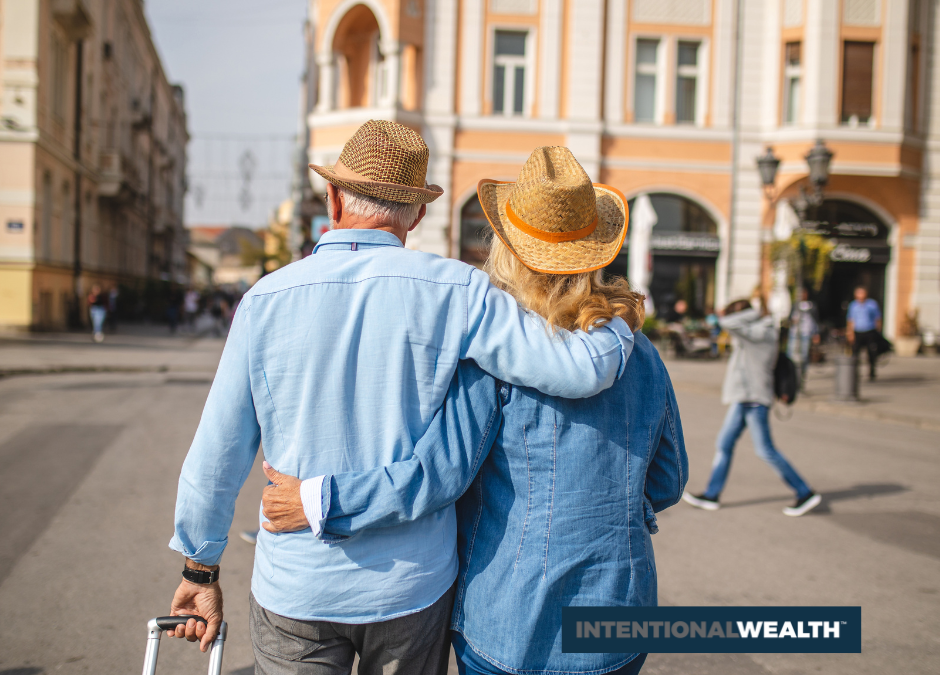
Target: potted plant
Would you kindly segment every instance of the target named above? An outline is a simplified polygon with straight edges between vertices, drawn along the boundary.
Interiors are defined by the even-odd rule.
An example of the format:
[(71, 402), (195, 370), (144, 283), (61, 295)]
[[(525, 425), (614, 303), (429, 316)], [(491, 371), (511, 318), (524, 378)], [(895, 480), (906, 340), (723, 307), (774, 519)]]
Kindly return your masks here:
[(908, 312), (901, 324), (899, 335), (895, 341), (895, 353), (901, 357), (911, 357), (917, 355), (921, 347), (922, 341), (918, 320), (918, 310), (915, 309)]

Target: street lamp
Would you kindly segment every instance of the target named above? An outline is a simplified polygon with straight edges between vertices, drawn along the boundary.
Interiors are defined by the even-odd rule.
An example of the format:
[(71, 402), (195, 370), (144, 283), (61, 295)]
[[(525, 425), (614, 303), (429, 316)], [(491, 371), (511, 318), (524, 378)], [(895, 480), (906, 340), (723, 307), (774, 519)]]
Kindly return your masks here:
[(810, 203), (814, 206), (819, 206), (823, 200), (823, 190), (829, 179), (829, 167), (833, 154), (825, 145), (821, 139), (817, 139), (816, 143), (810, 151), (804, 156), (809, 166), (809, 180), (813, 188), (813, 194), (810, 198)]
[[(799, 218), (801, 228), (806, 218), (806, 214), (809, 207), (818, 207), (823, 203), (824, 199), (823, 191), (829, 180), (829, 168), (833, 154), (826, 146), (822, 139), (817, 139), (816, 143), (804, 157), (809, 167), (809, 174), (808, 179), (813, 191), (808, 193), (804, 185), (800, 184), (798, 196), (790, 201)], [(772, 147), (768, 146), (764, 155), (756, 158), (757, 165), (765, 194), (771, 202), (775, 202), (775, 180), (780, 163), (780, 159), (774, 155)]]
[(774, 201), (775, 189), (775, 179), (781, 159), (774, 155), (772, 146), (768, 146), (764, 155), (760, 156), (756, 160), (765, 195), (770, 201)]

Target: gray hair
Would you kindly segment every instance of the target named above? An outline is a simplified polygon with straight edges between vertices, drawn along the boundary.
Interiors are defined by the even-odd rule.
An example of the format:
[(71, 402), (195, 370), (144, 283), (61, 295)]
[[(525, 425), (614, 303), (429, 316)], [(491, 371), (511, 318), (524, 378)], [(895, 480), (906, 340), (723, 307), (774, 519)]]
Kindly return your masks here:
[[(364, 195), (340, 186), (335, 186), (338, 192), (343, 195), (343, 205), (348, 214), (402, 228), (408, 228), (417, 219), (421, 204), (417, 203), (409, 204), (388, 201)], [(334, 221), (330, 199), (327, 199), (328, 213), (331, 223)]]

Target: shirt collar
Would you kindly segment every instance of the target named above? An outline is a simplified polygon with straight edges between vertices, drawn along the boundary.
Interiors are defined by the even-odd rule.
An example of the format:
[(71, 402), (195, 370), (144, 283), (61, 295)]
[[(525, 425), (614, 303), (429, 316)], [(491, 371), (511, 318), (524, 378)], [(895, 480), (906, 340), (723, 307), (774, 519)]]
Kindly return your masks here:
[(328, 231), (321, 236), (315, 248), (314, 253), (323, 245), (336, 244), (365, 244), (373, 246), (391, 246), (403, 248), (404, 246), (400, 239), (393, 234), (382, 230), (366, 229), (338, 229)]

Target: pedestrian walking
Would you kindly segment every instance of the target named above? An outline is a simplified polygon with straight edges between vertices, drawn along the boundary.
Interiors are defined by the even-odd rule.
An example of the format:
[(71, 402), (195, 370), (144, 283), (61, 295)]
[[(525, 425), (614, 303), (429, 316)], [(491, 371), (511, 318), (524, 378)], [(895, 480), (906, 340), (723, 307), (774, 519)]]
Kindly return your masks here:
[(800, 369), (800, 386), (804, 386), (810, 358), (811, 346), (819, 343), (819, 331), (816, 306), (809, 298), (809, 289), (803, 288), (800, 292), (800, 299), (793, 307), (790, 317), (790, 329), (788, 341), (788, 353), (791, 360), (798, 364)]
[(119, 291), (118, 286), (112, 286), (108, 294), (108, 314), (107, 316), (110, 329), (112, 333), (117, 332), (118, 303)]
[(746, 426), (749, 430), (756, 452), (796, 494), (795, 502), (782, 511), (789, 516), (801, 516), (820, 504), (822, 497), (810, 487), (774, 445), (770, 431), (769, 412), (774, 402), (774, 369), (778, 354), (777, 330), (762, 298), (755, 301), (744, 299), (730, 304), (719, 317), (720, 327), (731, 335), (732, 351), (724, 381), (722, 399), (729, 408), (716, 442), (716, 452), (708, 485), (702, 494), (683, 493), (683, 500), (693, 506), (707, 510), (720, 509), (719, 499), (729, 475), (735, 445)]
[(103, 342), (104, 338), (103, 328), (107, 316), (108, 296), (102, 290), (100, 285), (94, 284), (87, 298), (89, 309), (89, 314), (92, 322), (93, 340), (98, 343)]
[[(413, 456), (414, 441), (427, 430), (446, 396), (460, 359), (471, 359), (493, 377), (559, 396), (588, 397), (610, 387), (626, 364), (633, 344), (633, 333), (619, 316), (595, 330), (552, 335), (544, 320), (523, 311), (512, 296), (492, 285), (485, 273), (462, 262), (406, 248), (407, 237), (444, 190), (426, 183), (429, 148), (414, 130), (389, 121), (368, 121), (350, 138), (334, 166), (311, 166), (328, 181), (327, 196), (333, 229), (320, 238), (313, 255), (263, 277), (245, 294), (235, 316), (198, 429), (181, 471), (172, 548), (185, 556), (185, 570), (171, 607), (171, 614), (200, 614), (208, 623), (191, 620), (173, 632), (208, 649), (222, 621), (222, 595), (217, 578), (238, 495), (262, 441), (267, 462), (306, 481), (352, 468), (366, 470)], [(327, 546), (309, 530), (281, 536), (262, 529), (258, 534), (250, 604), (250, 630), (258, 675), (348, 673), (358, 652), (361, 672), (410, 675), (443, 675), (447, 670), (457, 559), (455, 514), (445, 509), (414, 521), (377, 529)], [(292, 496), (304, 511), (298, 489)]]
[(212, 318), (212, 332), (215, 337), (224, 337), (227, 333), (227, 329), (225, 321), (225, 314), (227, 309), (227, 305), (224, 296), (220, 290), (216, 290), (212, 295), (210, 303), (210, 314)]
[(167, 303), (166, 316), (171, 336), (175, 334), (179, 323), (180, 311), (180, 307), (182, 299), (178, 290), (173, 287), (169, 293)]
[[(583, 605), (656, 606), (656, 571), (650, 537), (658, 528), (654, 514), (680, 501), (688, 467), (678, 409), (669, 377), (655, 347), (639, 332), (623, 376), (611, 388), (588, 399), (568, 400), (497, 382), (473, 363), (460, 363), (445, 404), (415, 448), (414, 457), (382, 467), (325, 477), (320, 483), (331, 487), (327, 511), (321, 514), (319, 494), (302, 499), (309, 519), (277, 495), (298, 480), (265, 467), (271, 482), (262, 502), (268, 529), (278, 530), (282, 521), (312, 528), (322, 538), (361, 536), (366, 528), (413, 521), (446, 509), (457, 499), (458, 598), (451, 624), (459, 672), (465, 675), (568, 673), (632, 675), (641, 671), (646, 653), (563, 653), (561, 607)], [(597, 270), (617, 256), (626, 226), (626, 200), (610, 186), (594, 184), (566, 147), (542, 147), (533, 152), (515, 183), (481, 182), (478, 196), (495, 234), (485, 268), (496, 285), (512, 293), (521, 306), (546, 319), (555, 330), (585, 329), (620, 316), (636, 331), (643, 323), (644, 299), (621, 278), (604, 279)]]
[(858, 359), (862, 349), (867, 350), (870, 380), (876, 380), (876, 366), (882, 327), (882, 314), (877, 302), (868, 297), (867, 287), (859, 286), (854, 290), (854, 299), (849, 305), (847, 313), (846, 338), (852, 349), (853, 356)]
[(191, 333), (195, 333), (195, 323), (199, 312), (200, 300), (200, 292), (191, 287), (185, 292), (183, 303), (184, 320)]

